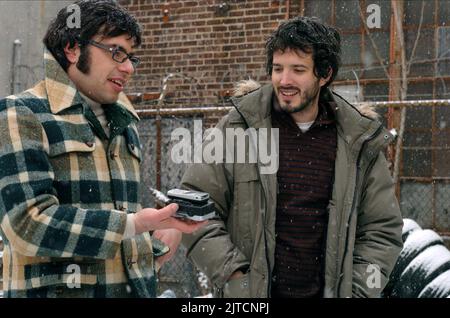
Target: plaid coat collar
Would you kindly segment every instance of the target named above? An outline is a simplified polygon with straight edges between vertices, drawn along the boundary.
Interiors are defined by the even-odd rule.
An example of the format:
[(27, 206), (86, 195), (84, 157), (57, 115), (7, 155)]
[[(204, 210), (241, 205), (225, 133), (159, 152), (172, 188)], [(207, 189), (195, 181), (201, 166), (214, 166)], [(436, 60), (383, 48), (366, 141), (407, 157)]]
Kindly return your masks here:
[[(53, 114), (57, 114), (75, 105), (84, 103), (84, 101), (74, 84), (70, 79), (67, 74), (59, 64), (48, 49), (44, 49), (44, 53), (45, 85), (50, 108)], [(124, 93), (120, 93), (118, 101), (114, 104), (130, 113), (136, 120), (140, 119), (132, 105)]]

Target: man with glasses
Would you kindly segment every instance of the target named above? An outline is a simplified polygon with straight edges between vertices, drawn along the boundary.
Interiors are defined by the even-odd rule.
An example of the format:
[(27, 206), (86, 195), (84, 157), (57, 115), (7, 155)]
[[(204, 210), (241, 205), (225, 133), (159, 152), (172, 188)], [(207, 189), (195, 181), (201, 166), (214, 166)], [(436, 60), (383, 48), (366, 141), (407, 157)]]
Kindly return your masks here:
[(111, 47), (94, 41), (90, 39), (87, 43), (92, 45), (110, 52), (112, 55), (112, 59), (117, 62), (119, 63), (123, 63), (128, 59), (130, 60), (132, 64), (134, 69), (139, 65), (140, 61), (139, 57), (134, 56), (134, 53), (130, 54), (127, 53), (124, 48), (123, 48), (119, 46), (115, 46)]
[(139, 165), (142, 153), (136, 125), (139, 118), (123, 91), (139, 62), (133, 51), (141, 43), (141, 31), (135, 19), (111, 0), (76, 1), (81, 13), (81, 28), (69, 28), (66, 24), (72, 11), (65, 8), (60, 11), (44, 37), (45, 51), (44, 55), (45, 79), (25, 92), (0, 100), (0, 234), (4, 240), (3, 288), (5, 297), (156, 297), (156, 281), (154, 257), (167, 253), (167, 245), (153, 246), (149, 231), (165, 239), (173, 253), (179, 242), (179, 231), (189, 233), (199, 228), (204, 223), (189, 224), (172, 217), (178, 207), (174, 204), (161, 209), (141, 208), (139, 191), (140, 181)]

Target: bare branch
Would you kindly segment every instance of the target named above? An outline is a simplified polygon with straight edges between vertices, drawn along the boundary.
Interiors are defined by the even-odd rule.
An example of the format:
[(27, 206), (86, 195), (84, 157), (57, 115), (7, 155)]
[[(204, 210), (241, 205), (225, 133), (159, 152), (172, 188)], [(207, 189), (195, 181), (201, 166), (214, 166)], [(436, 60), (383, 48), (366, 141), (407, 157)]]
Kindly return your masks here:
[(409, 75), (411, 66), (414, 59), (415, 52), (418, 44), (421, 32), (424, 14), (425, 5), (425, 1), (422, 1), (421, 13), (418, 28), (417, 35), (414, 44), (411, 54), (410, 58), (407, 64), (407, 68), (406, 72), (408, 76)]
[(398, 10), (398, 4), (395, 0), (391, 0), (392, 7), (394, 15), (394, 20), (396, 28), (396, 33), (401, 54), (401, 74), (402, 78), (401, 83), (401, 94), (400, 99), (405, 101), (407, 94), (407, 68), (406, 59), (405, 46), (404, 35), (403, 30), (402, 17)]
[(402, 22), (401, 24), (402, 18), (400, 14), (399, 14), (397, 5), (396, 4), (394, 0), (392, 3), (392, 8), (394, 16), (394, 20), (397, 33), (396, 31), (396, 33), (399, 41), (401, 51), (402, 50), (404, 50), (404, 40)]
[(401, 111), (400, 120), (400, 127), (397, 138), (395, 146), (395, 154), (393, 172), (393, 178), (394, 184), (398, 184), (398, 179), (400, 167), (400, 157), (405, 127), (406, 111), (406, 107), (402, 107)]
[(365, 22), (365, 17), (363, 12), (359, 1), (358, 0), (358, 5), (360, 17), (366, 33), (368, 37), (371, 42), (373, 49), (374, 47), (375, 54), (381, 66), (382, 67), (387, 78), (390, 78), (389, 73), (386, 67), (383, 62), (383, 60), (379, 51), (378, 47), (373, 39), (369, 30)]
[[(400, 15), (396, 1), (392, 0), (391, 2), (394, 18), (396, 28), (396, 32), (400, 48), (401, 56), (401, 80), (400, 99), (405, 101), (407, 94), (408, 83), (407, 80), (407, 70), (405, 48), (404, 36), (403, 29), (402, 16)], [(398, 179), (400, 167), (400, 161), (403, 139), (405, 128), (406, 111), (406, 107), (403, 107), (401, 111), (400, 120), (400, 125), (398, 134), (396, 142), (394, 163), (393, 172), (393, 180), (396, 185), (398, 183)]]

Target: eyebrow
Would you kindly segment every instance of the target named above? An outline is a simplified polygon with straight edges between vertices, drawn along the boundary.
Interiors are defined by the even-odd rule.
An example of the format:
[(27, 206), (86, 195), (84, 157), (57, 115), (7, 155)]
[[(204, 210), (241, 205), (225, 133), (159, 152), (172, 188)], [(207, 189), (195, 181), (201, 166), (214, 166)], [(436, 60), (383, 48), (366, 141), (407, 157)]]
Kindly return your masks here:
[[(309, 67), (303, 64), (294, 64), (292, 65), (288, 65), (289, 67), (298, 68), (307, 68)], [(280, 67), (283, 65), (276, 63), (273, 64), (274, 68), (276, 66)]]
[(121, 46), (117, 44), (113, 44), (115, 43), (111, 44), (106, 44), (113, 47), (117, 47), (118, 49), (131, 56), (134, 56), (135, 54), (135, 52), (130, 52), (132, 53), (127, 52), (127, 50)]

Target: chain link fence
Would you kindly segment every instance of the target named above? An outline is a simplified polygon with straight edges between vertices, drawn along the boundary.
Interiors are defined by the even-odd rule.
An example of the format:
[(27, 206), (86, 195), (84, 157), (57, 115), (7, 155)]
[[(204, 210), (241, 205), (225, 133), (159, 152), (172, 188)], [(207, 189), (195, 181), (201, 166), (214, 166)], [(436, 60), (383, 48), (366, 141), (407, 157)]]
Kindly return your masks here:
[[(382, 102), (370, 103), (379, 114), (384, 125), (388, 127), (389, 108), (400, 109), (407, 106), (405, 132), (401, 149), (399, 188), (399, 201), (403, 217), (413, 219), (424, 228), (433, 229), (442, 236), (446, 245), (450, 248), (450, 168), (441, 167), (445, 163), (434, 159), (446, 152), (450, 155), (450, 124), (445, 123), (450, 117), (450, 100), (442, 101), (424, 101)], [(154, 110), (141, 111), (140, 133), (144, 144), (145, 160), (153, 161), (152, 165), (144, 161), (143, 168), (143, 189), (156, 183), (157, 178), (156, 171), (160, 173), (162, 192), (178, 186), (185, 169), (184, 164), (174, 164), (169, 157), (173, 142), (170, 138), (170, 132), (177, 128), (182, 127), (189, 129), (193, 136), (193, 119), (203, 119), (198, 114), (207, 114), (214, 111), (223, 115), (228, 112), (230, 108), (218, 109), (199, 108), (195, 110), (171, 109), (162, 109), (159, 113)], [(210, 292), (210, 282), (196, 270), (185, 256), (185, 250), (182, 246), (177, 254), (167, 265), (163, 266), (159, 276), (161, 291), (168, 288), (173, 289), (178, 297), (203, 295)], [(155, 119), (157, 117), (163, 115), (161, 119), (161, 168), (155, 169), (156, 140), (148, 141), (157, 137)], [(423, 130), (416, 130), (416, 108), (422, 115), (429, 112), (433, 114)], [(419, 154), (408, 155), (409, 150), (417, 150)], [(429, 156), (423, 156), (421, 152), (426, 152)], [(424, 136), (431, 136), (424, 142)], [(424, 176), (424, 169), (430, 174)], [(400, 127), (394, 127), (398, 132)], [(151, 200), (146, 203), (152, 204)]]
[(381, 112), (387, 112), (390, 107), (391, 117), (395, 111), (399, 114), (403, 108), (405, 112), (405, 126), (400, 151), (398, 190), (399, 201), (403, 217), (415, 220), (422, 228), (434, 230), (442, 236), (446, 244), (450, 249), (450, 163), (448, 159), (450, 155), (450, 100), (423, 100), (419, 101), (389, 102), (374, 103)]
[[(389, 107), (407, 107), (405, 134), (403, 138), (402, 156), (399, 183), (399, 200), (403, 217), (415, 220), (421, 227), (435, 230), (443, 237), (446, 244), (450, 248), (450, 165), (448, 159), (450, 155), (450, 123), (446, 123), (450, 118), (450, 101), (422, 101), (418, 102), (408, 101), (397, 104), (390, 102), (373, 104), (387, 126), (386, 115)], [(203, 115), (213, 112), (224, 115), (230, 108), (172, 109), (138, 111), (142, 119), (138, 126), (143, 147), (143, 160), (141, 164), (143, 206), (156, 206), (149, 194), (148, 187), (155, 187), (158, 183), (162, 192), (178, 187), (182, 176), (186, 168), (185, 164), (174, 164), (170, 157), (171, 148), (177, 140), (172, 140), (171, 135), (174, 129), (183, 127), (189, 130), (193, 139), (201, 132), (194, 129), (194, 119), (204, 120)], [(197, 297), (211, 293), (211, 284), (203, 273), (199, 272), (186, 257), (186, 249), (181, 245), (175, 256), (159, 270), (159, 294), (168, 289), (172, 290), (177, 297)], [(416, 109), (422, 114), (431, 113), (430, 120), (422, 130), (417, 128)], [(0, 251), (4, 247), (0, 241)]]
[[(167, 117), (163, 117), (159, 124), (154, 117), (143, 117), (138, 125), (141, 141), (143, 145), (143, 159), (141, 163), (141, 179), (142, 203), (144, 207), (152, 207), (156, 206), (152, 196), (149, 193), (149, 187), (156, 188), (159, 182), (161, 185), (161, 191), (165, 193), (172, 188), (178, 188), (183, 174), (186, 168), (185, 164), (176, 164), (171, 161), (170, 154), (172, 147), (176, 141), (172, 140), (171, 135), (172, 131), (178, 128), (185, 128), (190, 130), (193, 137), (194, 132), (194, 120), (202, 117), (179, 117), (170, 115)], [(186, 258), (186, 249), (182, 246), (180, 246), (173, 258), (164, 264), (159, 271), (158, 276), (159, 281), (158, 288), (158, 294), (162, 294), (165, 290), (170, 289), (175, 293), (176, 297), (185, 298), (190, 298), (205, 295), (210, 292), (209, 283), (205, 279), (204, 275), (196, 270), (192, 264)], [(160, 143), (161, 149), (156, 148)], [(161, 140), (158, 144), (158, 136)], [(157, 162), (160, 155), (160, 163)]]

